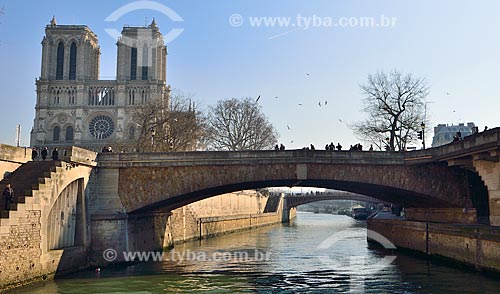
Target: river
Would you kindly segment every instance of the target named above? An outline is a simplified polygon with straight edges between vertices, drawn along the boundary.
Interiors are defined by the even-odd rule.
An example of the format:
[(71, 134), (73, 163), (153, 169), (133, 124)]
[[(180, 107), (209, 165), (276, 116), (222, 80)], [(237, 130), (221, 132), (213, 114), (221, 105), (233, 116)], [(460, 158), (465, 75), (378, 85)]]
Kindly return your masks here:
[(369, 245), (366, 240), (366, 224), (344, 216), (299, 212), (296, 219), (290, 224), (276, 225), (179, 245), (162, 256), (163, 261), (145, 262), (123, 268), (104, 268), (99, 271), (93, 270), (80, 272), (28, 288), (20, 289), (17, 293), (47, 294), (130, 293), (142, 294), (151, 293), (375, 293), (484, 293), (499, 293), (500, 279), (487, 276), (464, 269)]

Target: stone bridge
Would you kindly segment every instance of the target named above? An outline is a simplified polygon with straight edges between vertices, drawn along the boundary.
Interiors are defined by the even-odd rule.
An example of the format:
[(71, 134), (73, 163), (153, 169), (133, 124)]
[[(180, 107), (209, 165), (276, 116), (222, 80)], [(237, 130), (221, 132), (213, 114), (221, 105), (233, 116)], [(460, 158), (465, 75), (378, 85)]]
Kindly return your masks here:
[(310, 203), (315, 202), (329, 200), (350, 200), (359, 201), (377, 204), (380, 203), (389, 204), (385, 202), (375, 198), (359, 194), (347, 192), (337, 191), (332, 192), (328, 192), (313, 194), (289, 194), (285, 195), (285, 204), (287, 208), (291, 208)]
[(91, 211), (95, 213), (116, 213), (135, 214), (168, 211), (208, 197), (239, 190), (279, 186), (290, 186), (318, 187), (346, 191), (361, 194), (406, 207), (425, 208), (477, 208), (479, 217), (490, 217), (491, 223), (500, 225), (500, 181), (498, 161), (500, 150), (500, 127), (466, 138), (462, 141), (438, 148), (409, 152), (314, 151), (306, 150), (272, 151), (150, 153), (140, 154), (101, 154), (98, 158), (98, 190)]

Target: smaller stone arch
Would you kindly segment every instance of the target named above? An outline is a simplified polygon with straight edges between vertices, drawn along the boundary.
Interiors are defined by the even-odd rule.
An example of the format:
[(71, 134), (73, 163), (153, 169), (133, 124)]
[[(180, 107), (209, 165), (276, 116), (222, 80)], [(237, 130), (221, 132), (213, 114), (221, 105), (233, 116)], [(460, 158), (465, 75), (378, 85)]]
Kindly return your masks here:
[(46, 224), (48, 233), (46, 242), (47, 246), (46, 250), (54, 250), (82, 245), (84, 231), (81, 225), (82, 211), (81, 203), (82, 203), (84, 179), (80, 178), (75, 180), (66, 186), (59, 194), (57, 198), (52, 204), (51, 208), (48, 214)]

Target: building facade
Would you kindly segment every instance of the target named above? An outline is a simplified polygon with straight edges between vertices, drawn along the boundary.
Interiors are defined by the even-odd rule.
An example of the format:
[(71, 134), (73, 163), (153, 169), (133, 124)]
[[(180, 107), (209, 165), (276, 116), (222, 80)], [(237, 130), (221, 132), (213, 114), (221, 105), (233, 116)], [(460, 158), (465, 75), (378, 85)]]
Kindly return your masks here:
[(137, 137), (137, 125), (133, 120), (134, 111), (149, 101), (156, 100), (162, 101), (167, 109), (169, 96), (169, 87), (166, 83), (167, 48), (164, 44), (163, 37), (154, 21), (147, 27), (124, 27), (117, 43), (117, 69), (116, 80), (99, 80), (100, 52), (97, 36), (86, 25), (58, 25), (54, 17), (45, 30), (45, 35), (41, 43), (42, 47), (41, 75), (36, 81), (36, 102), (34, 123), (31, 133), (31, 147), (55, 147), (74, 145), (99, 152), (104, 146), (111, 146), (115, 149), (131, 149)]
[(473, 134), (477, 130), (475, 124), (470, 122), (465, 125), (464, 123), (460, 123), (457, 125), (438, 124), (438, 126), (434, 127), (434, 135), (432, 145), (432, 147), (438, 147), (452, 142), (455, 135), (460, 131), (462, 138)]

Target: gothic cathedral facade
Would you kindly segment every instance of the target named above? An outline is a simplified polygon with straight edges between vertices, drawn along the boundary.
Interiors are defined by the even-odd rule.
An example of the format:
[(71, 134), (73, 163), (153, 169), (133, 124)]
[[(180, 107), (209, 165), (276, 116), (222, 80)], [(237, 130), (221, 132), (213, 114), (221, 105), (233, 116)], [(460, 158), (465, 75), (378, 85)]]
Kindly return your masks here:
[(117, 67), (116, 80), (99, 80), (100, 52), (97, 36), (85, 25), (58, 25), (53, 17), (50, 24), (46, 26), (42, 46), (41, 76), (36, 81), (36, 101), (34, 125), (31, 132), (31, 147), (50, 147), (79, 146), (90, 150), (99, 151), (106, 146), (111, 146), (115, 149), (129, 151), (134, 145), (137, 126), (133, 120), (134, 110), (149, 101), (159, 99), (168, 107), (169, 87), (166, 83), (167, 48), (164, 44), (163, 37), (154, 21), (147, 27), (124, 27), (117, 42)]

